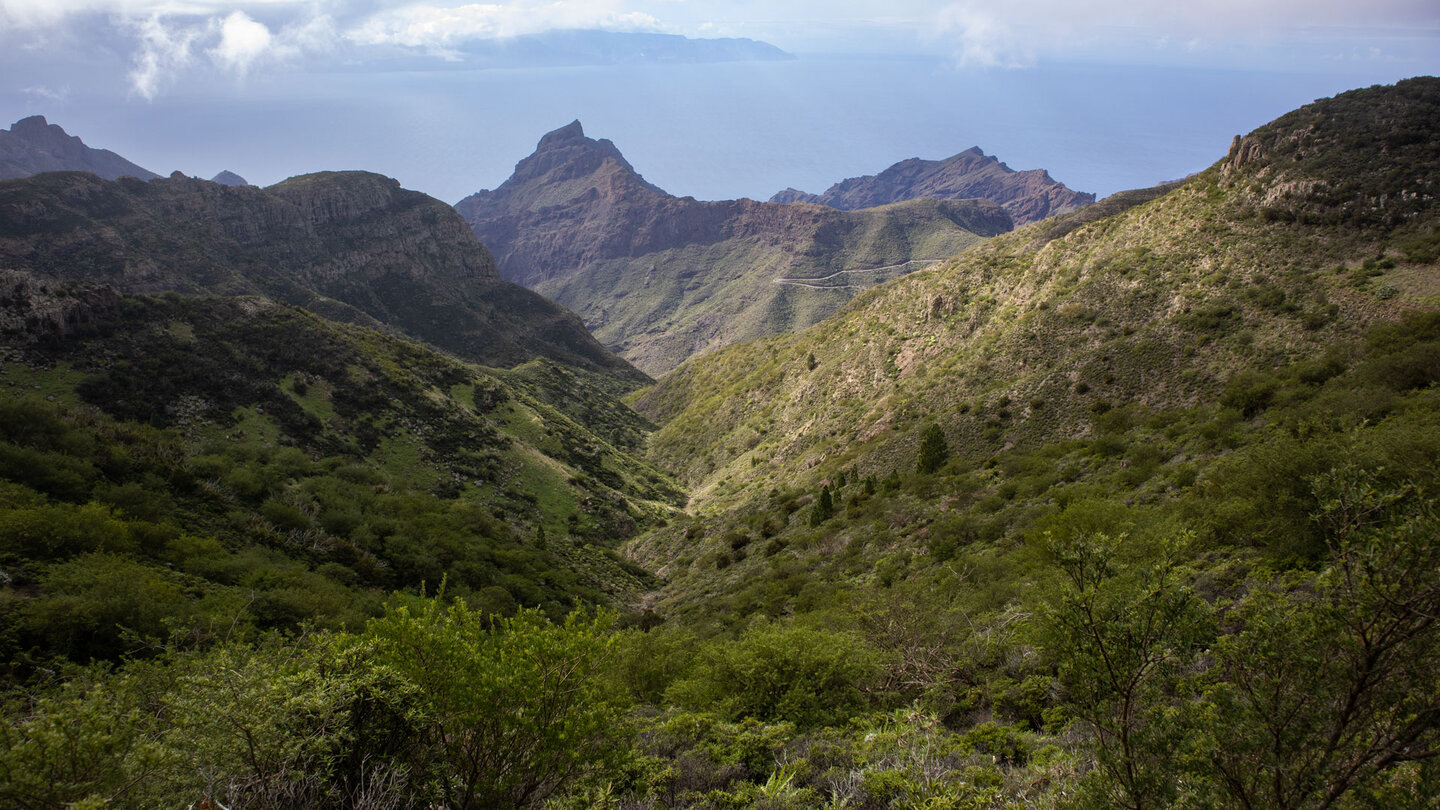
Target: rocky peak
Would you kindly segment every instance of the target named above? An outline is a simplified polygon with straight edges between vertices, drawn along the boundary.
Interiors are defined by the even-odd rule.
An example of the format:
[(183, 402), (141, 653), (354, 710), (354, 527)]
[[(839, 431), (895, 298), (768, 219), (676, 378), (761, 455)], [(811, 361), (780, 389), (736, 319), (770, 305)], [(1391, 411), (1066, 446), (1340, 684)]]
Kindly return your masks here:
[(581, 143), (588, 140), (585, 136), (581, 122), (577, 119), (569, 124), (546, 134), (541, 138), (537, 146), (537, 151), (542, 151), (570, 144)]
[(1043, 169), (1015, 171), (993, 156), (986, 155), (978, 145), (943, 160), (912, 158), (898, 162), (876, 175), (851, 178), (838, 182), (821, 195), (810, 195), (789, 188), (771, 198), (772, 202), (813, 202), (845, 210), (854, 210), (922, 198), (947, 199), (986, 199), (1000, 204), (1008, 211), (1017, 226), (1071, 211), (1094, 202), (1094, 195), (1071, 190), (1055, 180)]
[(50, 171), (87, 171), (106, 179), (116, 179), (125, 175), (148, 180), (159, 176), (109, 151), (89, 147), (78, 137), (69, 135), (59, 125), (50, 124), (42, 114), (19, 119), (9, 130), (0, 130), (0, 179), (13, 179)]
[(664, 191), (645, 181), (634, 169), (610, 140), (586, 138), (580, 120), (543, 135), (533, 153), (520, 161), (509, 179), (494, 191), (479, 191), (456, 206), (471, 220), (491, 203), (503, 203), (506, 208), (536, 209), (554, 206), (597, 193), (609, 198), (633, 196), (665, 195)]
[(62, 128), (57, 125), (49, 125), (44, 115), (35, 115), (21, 119), (13, 124), (11, 128), (12, 134), (33, 141), (38, 141), (48, 136), (53, 138), (56, 134), (62, 137), (68, 137)]
[(211, 178), (211, 182), (229, 186), (245, 186), (250, 185), (248, 181), (240, 175), (228, 170), (224, 170)]

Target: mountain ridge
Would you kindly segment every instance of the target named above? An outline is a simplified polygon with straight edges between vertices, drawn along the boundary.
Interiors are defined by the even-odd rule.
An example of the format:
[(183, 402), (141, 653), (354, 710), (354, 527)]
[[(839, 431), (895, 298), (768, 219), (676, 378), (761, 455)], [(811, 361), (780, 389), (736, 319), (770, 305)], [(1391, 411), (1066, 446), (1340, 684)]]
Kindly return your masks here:
[(848, 211), (923, 197), (942, 199), (984, 198), (1000, 203), (1011, 215), (1017, 227), (1056, 215), (1066, 213), (1095, 202), (1095, 194), (1074, 191), (1055, 180), (1043, 169), (1017, 171), (975, 146), (943, 160), (908, 159), (894, 164), (878, 174), (844, 179), (820, 194), (810, 194), (791, 188), (779, 192), (770, 198), (772, 202), (812, 202)]
[(498, 276), (493, 259), (449, 206), (418, 192), (403, 190), (394, 179), (363, 172), (305, 174), (269, 187), (227, 186), (177, 174), (147, 183), (132, 179), (108, 181), (81, 173), (52, 173), (0, 183), (0, 254), (10, 267), (61, 280), (104, 284), (128, 293), (260, 294), (305, 307), (332, 319), (398, 329), (476, 362), (509, 367), (544, 355), (612, 379), (618, 390), (643, 382), (646, 377), (602, 348), (573, 314)]
[(24, 177), (48, 171), (88, 171), (110, 181), (125, 176), (148, 180), (161, 176), (131, 162), (110, 150), (90, 148), (77, 136), (70, 136), (58, 125), (48, 123), (44, 116), (34, 115), (19, 120), (8, 130), (0, 130), (0, 180)]
[(511, 177), (493, 191), (480, 191), (454, 206), (494, 254), (502, 275), (575, 309), (600, 339), (651, 373), (661, 373), (688, 356), (742, 340), (803, 327), (830, 313), (853, 293), (850, 287), (836, 286), (815, 291), (774, 281), (823, 277), (839, 271), (888, 271), (891, 278), (908, 264), (944, 258), (1012, 225), (1009, 216), (996, 204), (979, 200), (915, 203), (870, 212), (842, 212), (822, 206), (767, 203), (745, 200), (706, 202), (671, 195), (645, 180), (610, 141), (587, 138), (578, 120), (543, 136), (533, 153), (520, 161)]

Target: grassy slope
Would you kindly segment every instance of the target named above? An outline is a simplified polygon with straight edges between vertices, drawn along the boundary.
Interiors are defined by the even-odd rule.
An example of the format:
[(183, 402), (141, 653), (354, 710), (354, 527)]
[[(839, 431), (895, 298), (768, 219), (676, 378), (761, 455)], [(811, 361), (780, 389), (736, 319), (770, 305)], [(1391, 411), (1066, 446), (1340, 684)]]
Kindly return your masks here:
[[(1082, 225), (1046, 221), (1008, 234), (937, 267), (866, 292), (836, 316), (804, 332), (739, 346), (686, 363), (636, 400), (637, 408), (662, 426), (651, 446), (651, 458), (694, 487), (696, 508), (710, 526), (731, 525), (743, 515), (768, 513), (790, 493), (806, 505), (821, 485), (847, 470), (852, 478), (912, 470), (922, 429), (940, 424), (953, 451), (968, 464), (1103, 438), (1107, 430), (1144, 414), (1209, 407), (1229, 396), (1247, 416), (1246, 377), (1303, 361), (1347, 363), (1346, 346), (1370, 325), (1440, 304), (1432, 249), (1437, 218), (1426, 190), (1440, 175), (1433, 144), (1407, 136), (1407, 124), (1427, 120), (1437, 94), (1434, 81), (1418, 80), (1387, 92), (1416, 96), (1388, 117), (1355, 114), (1374, 104), (1364, 91), (1299, 111), (1254, 134), (1261, 154), (1228, 169), (1228, 160), (1177, 188), (1103, 219), (1074, 214)], [(688, 542), (674, 526), (633, 547), (640, 560), (657, 566), (700, 557), (717, 542), (713, 531), (707, 543)], [(1296, 132), (1308, 133), (1304, 150), (1290, 148)], [(664, 598), (681, 599), (686, 586), (678, 584)], [(724, 592), (712, 579), (705, 590)]]
[(833, 313), (861, 289), (917, 269), (931, 261), (952, 255), (983, 241), (934, 201), (925, 200), (838, 215), (839, 226), (803, 234), (789, 242), (770, 234), (735, 237), (711, 244), (691, 245), (638, 256), (601, 260), (581, 271), (535, 285), (535, 289), (580, 314), (600, 340), (650, 374), (663, 373), (689, 357), (747, 340), (803, 329)]
[(914, 270), (984, 241), (965, 227), (965, 217), (944, 210), (944, 204), (926, 200), (838, 215), (833, 226), (783, 238), (770, 234), (734, 237), (710, 244), (696, 244), (637, 256), (601, 260), (582, 271), (537, 284), (534, 289), (577, 311), (601, 341), (650, 374), (661, 374), (689, 357), (748, 340), (803, 329), (836, 311), (859, 290)]
[[(24, 615), (52, 609), (51, 579), (97, 551), (121, 555), (146, 570), (163, 562), (196, 578), (172, 612), (181, 623), (213, 597), (262, 627), (309, 619), (330, 625), (358, 622), (392, 589), (412, 590), (448, 579), (451, 589), (501, 609), (518, 604), (543, 605), (559, 615), (576, 603), (610, 600), (645, 587), (644, 574), (613, 556), (614, 542), (672, 515), (684, 493), (631, 451), (645, 426), (626, 407), (576, 378), (576, 371), (540, 362), (505, 371), (465, 364), (424, 346), (372, 330), (330, 322), (296, 308), (257, 298), (121, 297), (80, 287), (33, 294), (71, 316), (69, 330), (8, 331), (0, 388), (15, 417), (56, 426), (47, 433), (11, 424), (0, 444), (4, 454), (0, 552), (10, 579), (5, 604)], [(15, 529), (38, 504), (59, 514), (90, 509), (115, 525), (142, 519), (152, 539), (133, 545), (55, 546), (42, 554)], [(278, 599), (288, 607), (251, 610), (236, 602), (248, 582), (263, 607)], [(594, 431), (566, 414), (582, 414)]]

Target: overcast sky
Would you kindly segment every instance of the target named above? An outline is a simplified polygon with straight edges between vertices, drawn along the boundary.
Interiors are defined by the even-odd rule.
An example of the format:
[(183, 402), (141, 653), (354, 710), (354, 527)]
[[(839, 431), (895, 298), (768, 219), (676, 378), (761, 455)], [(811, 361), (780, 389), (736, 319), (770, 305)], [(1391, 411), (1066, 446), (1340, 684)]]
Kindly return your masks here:
[[(431, 140), (405, 140), (376, 121), (377, 151), (338, 147), (330, 154), (354, 162), (371, 161), (362, 167), (415, 172), (404, 180), (432, 193), (457, 197), (459, 190), (502, 180), (520, 145), (582, 113), (545, 100), (567, 95), (562, 85), (526, 84), (536, 94), (532, 122), (526, 110), (513, 110), (524, 135), (497, 127), (493, 158), (456, 158), (437, 142), (463, 135), (476, 147), (475, 119), (454, 120), (463, 129), (445, 132), (445, 106), (476, 104), (453, 80), (438, 80), (429, 71), (454, 67), (468, 43), (559, 29), (670, 33), (691, 37), (746, 37), (766, 41), (803, 57), (924, 55), (950, 74), (936, 79), (936, 87), (964, 88), (966, 76), (1032, 92), (1030, 103), (1071, 90), (1045, 84), (1058, 81), (1059, 65), (1131, 69), (1115, 93), (1134, 92), (1135, 104), (1153, 104), (1142, 88), (1149, 69), (1248, 73), (1258, 78), (1219, 82), (1204, 94), (1256, 91), (1256, 105), (1330, 94), (1360, 84), (1440, 72), (1440, 2), (1436, 0), (520, 0), (519, 2), (301, 2), (297, 0), (0, 0), (0, 113), (12, 120), (39, 111), (91, 143), (112, 148), (158, 171), (186, 165), (210, 142), (267, 183), (306, 166), (293, 160), (242, 160), (233, 129), (245, 116), (295, 115), (296, 126), (316, 127), (315, 109), (349, 103), (337, 121), (360, 122), (359, 107), (371, 102), (379, 116), (401, 108), (439, 128)], [(463, 181), (411, 169), (392, 152), (397, 148), (429, 154), (433, 165), (485, 176)], [(191, 110), (188, 142), (146, 141), (146, 120), (172, 127)], [(1220, 130), (1260, 123), (1286, 110), (1258, 107), (1220, 123)], [(657, 166), (684, 159), (643, 141), (617, 142), (634, 163), (631, 147), (653, 151)], [(1313, 78), (1282, 91), (1259, 86), (1276, 73)], [(877, 154), (864, 159), (872, 172), (910, 154)], [(678, 191), (712, 196), (732, 189), (704, 183)], [(355, 133), (306, 131), (307, 138), (359, 139)], [(888, 148), (877, 132), (856, 132), (856, 141)], [(909, 97), (914, 81), (897, 75), (894, 94)], [(925, 157), (944, 157), (974, 143), (957, 142)], [(836, 181), (852, 166), (815, 167)], [(981, 144), (1003, 158), (1012, 153), (1004, 142)], [(963, 141), (973, 129), (954, 125), (946, 137)], [(617, 115), (611, 131), (591, 134), (625, 134), (629, 125)], [(795, 130), (823, 121), (771, 122)], [(273, 123), (257, 124), (254, 133), (274, 138)], [(746, 113), (718, 97), (710, 106)], [(493, 89), (493, 77), (477, 77), (475, 86)], [(970, 117), (996, 115), (996, 110), (973, 109)], [(915, 148), (916, 139), (898, 141), (893, 148)], [(733, 151), (743, 162), (748, 148), (743, 142)], [(632, 70), (623, 80), (649, 82)], [(974, 137), (1005, 133), (975, 128)], [(370, 90), (352, 77), (373, 77)], [(684, 81), (711, 82), (716, 73)]]

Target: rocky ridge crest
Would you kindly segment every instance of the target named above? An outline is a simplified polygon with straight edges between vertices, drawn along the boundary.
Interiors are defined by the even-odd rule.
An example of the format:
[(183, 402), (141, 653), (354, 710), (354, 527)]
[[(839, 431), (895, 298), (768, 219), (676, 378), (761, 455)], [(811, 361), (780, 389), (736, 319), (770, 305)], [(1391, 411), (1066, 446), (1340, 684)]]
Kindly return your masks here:
[(24, 177), (48, 171), (86, 171), (111, 180), (126, 176), (149, 180), (160, 176), (125, 159), (112, 151), (87, 147), (79, 137), (69, 135), (60, 126), (48, 123), (44, 116), (36, 115), (19, 120), (8, 130), (0, 130), (0, 180)]
[(847, 210), (870, 207), (919, 198), (954, 199), (984, 198), (999, 203), (1010, 213), (1016, 227), (1077, 209), (1095, 201), (1095, 194), (1074, 191), (1055, 180), (1043, 169), (1015, 171), (977, 146), (940, 161), (913, 158), (894, 164), (879, 174), (842, 180), (820, 195), (815, 195), (789, 188), (772, 196), (771, 202), (810, 202)]

